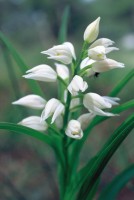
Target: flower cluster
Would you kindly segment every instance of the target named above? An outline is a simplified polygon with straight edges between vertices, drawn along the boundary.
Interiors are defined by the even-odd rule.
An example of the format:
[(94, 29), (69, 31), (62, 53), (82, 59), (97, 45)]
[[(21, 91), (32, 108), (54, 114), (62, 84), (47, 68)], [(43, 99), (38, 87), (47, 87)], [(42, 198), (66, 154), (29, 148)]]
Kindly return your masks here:
[[(54, 46), (46, 51), (40, 52), (47, 55), (49, 59), (56, 61), (55, 65), (55, 69), (48, 65), (44, 64), (39, 65), (27, 71), (23, 77), (29, 79), (47, 82), (54, 82), (59, 81), (63, 85), (62, 90), (62, 97), (49, 99), (48, 101), (37, 95), (32, 94), (24, 97), (12, 103), (14, 104), (42, 110), (41, 116), (31, 116), (26, 118), (22, 120), (19, 124), (35, 129), (39, 131), (45, 131), (54, 123), (57, 128), (63, 132), (68, 136), (75, 139), (79, 139), (83, 137), (84, 130), (96, 115), (103, 116), (115, 116), (114, 114), (105, 110), (105, 109), (109, 109), (114, 105), (118, 105), (119, 98), (114, 97), (102, 96), (93, 92), (85, 93), (88, 87), (88, 83), (82, 79), (86, 76), (93, 76), (100, 73), (116, 68), (123, 68), (124, 64), (108, 58), (107, 54), (115, 50), (119, 49), (111, 46), (115, 43), (113, 41), (107, 38), (103, 38), (97, 39), (99, 32), (99, 27), (100, 17), (95, 20), (95, 21), (88, 25), (84, 33), (84, 44), (81, 53), (80, 59), (76, 59), (75, 51), (73, 46), (70, 42), (66, 42), (62, 44)], [(78, 117), (77, 112), (81, 107), (85, 107), (88, 112), (83, 114)]]

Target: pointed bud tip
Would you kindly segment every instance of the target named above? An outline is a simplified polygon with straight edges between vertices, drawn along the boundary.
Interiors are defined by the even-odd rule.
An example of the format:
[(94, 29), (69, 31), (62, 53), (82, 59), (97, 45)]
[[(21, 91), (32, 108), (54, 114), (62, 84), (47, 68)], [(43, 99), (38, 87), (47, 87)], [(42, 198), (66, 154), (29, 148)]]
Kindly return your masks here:
[(98, 36), (99, 32), (99, 23), (101, 18), (99, 16), (97, 19), (88, 25), (84, 33), (84, 41), (85, 41), (89, 43), (93, 42)]

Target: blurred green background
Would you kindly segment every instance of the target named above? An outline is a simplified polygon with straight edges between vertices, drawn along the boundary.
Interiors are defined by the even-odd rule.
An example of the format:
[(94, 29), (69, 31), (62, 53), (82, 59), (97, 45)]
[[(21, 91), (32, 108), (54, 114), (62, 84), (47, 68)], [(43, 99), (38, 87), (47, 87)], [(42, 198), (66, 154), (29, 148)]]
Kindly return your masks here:
[[(134, 2), (131, 0), (79, 0), (72, 1), (68, 0), (0, 0), (0, 30), (6, 35), (23, 58), (26, 64), (31, 68), (40, 64), (47, 63), (53, 66), (53, 62), (47, 60), (40, 52), (58, 44), (58, 36), (63, 14), (67, 5), (70, 9), (70, 13), (68, 25), (68, 33), (67, 40), (73, 43), (76, 50), (77, 55), (79, 55), (83, 41), (83, 33), (88, 24), (95, 20), (99, 15), (101, 18), (99, 37), (106, 37), (115, 41), (115, 46), (119, 47), (120, 51), (109, 54), (109, 57), (125, 64), (126, 68), (121, 70), (117, 69), (101, 74), (99, 78), (93, 78), (89, 79), (90, 91), (99, 93), (101, 95), (107, 95), (120, 79), (134, 67)], [(24, 135), (19, 135), (12, 133), (7, 133), (0, 131), (0, 200), (7, 200), (58, 200), (58, 190), (56, 172), (56, 162), (52, 151), (49, 147), (34, 139)], [(10, 103), (24, 95), (31, 93), (26, 80), (23, 79), (21, 71), (12, 58), (9, 57), (9, 63), (5, 62), (6, 53), (1, 44), (0, 53), (0, 121), (17, 122), (31, 114), (36, 114), (31, 110), (26, 110), (21, 107), (13, 106)], [(110, 119), (94, 129), (86, 144), (81, 155), (81, 167), (96, 153), (119, 124), (133, 111), (126, 112), (122, 113), (120, 117)], [(99, 187), (99, 191), (103, 189), (117, 174), (134, 161), (134, 142), (132, 132), (113, 157), (102, 175), (102, 179)], [(131, 182), (123, 189), (118, 197), (119, 200), (129, 200), (134, 199), (134, 181)], [(119, 95), (122, 103), (134, 98), (133, 83), (131, 80)], [(39, 83), (48, 99), (56, 95), (55, 84)], [(13, 71), (15, 72), (15, 77), (11, 76)]]

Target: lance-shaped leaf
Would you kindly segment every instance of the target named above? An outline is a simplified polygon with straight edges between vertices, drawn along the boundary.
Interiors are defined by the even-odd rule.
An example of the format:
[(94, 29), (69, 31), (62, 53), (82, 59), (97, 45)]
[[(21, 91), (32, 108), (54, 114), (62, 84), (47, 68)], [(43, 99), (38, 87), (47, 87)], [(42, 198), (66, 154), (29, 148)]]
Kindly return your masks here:
[(130, 180), (134, 179), (134, 165), (133, 165), (129, 167), (113, 179), (113, 180), (104, 190), (101, 194), (98, 200), (112, 200), (116, 199), (116, 198), (118, 194), (121, 190)]
[(116, 96), (126, 85), (134, 76), (134, 69), (133, 69), (120, 81), (110, 93), (109, 95), (112, 96)]
[[(47, 144), (53, 148), (56, 156), (62, 166), (64, 165), (64, 156), (61, 150), (61, 141), (58, 136), (58, 139), (56, 135), (57, 134), (53, 134), (51, 138), (49, 135), (45, 134), (33, 129), (17, 124), (10, 123), (4, 122), (0, 122), (0, 130), (5, 130), (12, 131), (18, 133), (25, 134), (33, 137), (34, 138), (35, 138)], [(52, 130), (51, 128), (50, 131), (54, 132), (53, 128)]]
[[(22, 73), (23, 74), (29, 69), (28, 67), (22, 59), (21, 57), (16, 50), (12, 45), (8, 39), (7, 40), (6, 35), (5, 37), (1, 31), (0, 33), (0, 40), (1, 42), (8, 50), (17, 64), (20, 68), (20, 70)], [(36, 94), (43, 96), (43, 94), (40, 87), (39, 86), (36, 82), (32, 80), (28, 80), (28, 83), (33, 92)]]
[(89, 198), (90, 193), (92, 190), (92, 189), (96, 183), (97, 180), (100, 176), (105, 167), (112, 156), (119, 147), (124, 140), (129, 134), (134, 127), (134, 114), (133, 114), (126, 120), (121, 124), (119, 128), (115, 130), (115, 131), (110, 138), (106, 143), (99, 153), (97, 154), (97, 158), (96, 160), (90, 168), (87, 174), (84, 178), (84, 182), (78, 194), (77, 199), (78, 200), (82, 199), (83, 200), (88, 200)]
[(51, 146), (53, 146), (53, 143), (50, 137), (48, 136), (50, 135), (47, 135), (35, 130), (21, 125), (10, 123), (4, 122), (0, 122), (0, 129), (11, 131), (19, 133), (21, 133), (32, 136), (33, 137), (46, 143)]
[(61, 24), (59, 32), (59, 42), (62, 43), (66, 41), (67, 39), (67, 34), (68, 24), (69, 18), (70, 10), (69, 6), (66, 6), (63, 13)]

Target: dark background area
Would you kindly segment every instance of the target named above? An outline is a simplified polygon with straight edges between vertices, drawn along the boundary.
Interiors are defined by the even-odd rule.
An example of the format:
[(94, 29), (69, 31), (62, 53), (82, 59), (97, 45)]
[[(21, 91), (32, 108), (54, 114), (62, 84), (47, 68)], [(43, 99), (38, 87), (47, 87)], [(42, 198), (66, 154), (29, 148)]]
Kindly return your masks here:
[[(50, 0), (0, 0), (0, 29), (10, 40), (30, 68), (40, 64), (47, 63), (53, 66), (53, 62), (47, 60), (40, 52), (58, 44), (58, 34), (62, 19), (63, 13), (68, 4), (70, 7), (70, 14), (68, 26), (68, 35), (67, 40), (73, 43), (76, 50), (77, 55), (79, 55), (83, 41), (83, 35), (85, 27), (99, 16), (101, 17), (99, 37), (106, 37), (115, 41), (115, 45), (120, 48), (120, 51), (112, 53), (108, 56), (120, 62), (125, 63), (126, 68), (122, 69), (117, 69), (105, 73), (96, 79), (93, 78), (89, 79), (90, 88), (92, 92), (96, 92), (102, 95), (107, 95), (120, 79), (134, 67), (134, 2), (130, 0), (77, 0), (73, 1), (69, 0)], [(0, 131), (0, 200), (40, 200), (44, 199), (54, 200), (58, 200), (58, 186), (56, 172), (56, 162), (52, 150), (46, 145), (30, 137), (7, 132)], [(2, 45), (0, 51), (0, 121), (6, 121), (16, 123), (29, 114), (36, 114), (32, 110), (27, 111), (21, 107), (10, 105), (16, 98), (18, 94), (15, 92), (19, 89), (20, 97), (30, 93), (27, 83), (22, 77), (21, 70), (12, 59), (12, 68), (5, 62)], [(103, 123), (95, 128), (87, 141), (85, 146), (81, 155), (81, 166), (99, 150), (111, 134), (132, 111), (132, 110), (122, 113), (120, 117), (112, 118)], [(131, 133), (115, 154), (104, 171), (101, 182), (99, 187), (99, 191), (103, 189), (116, 175), (134, 161), (134, 145), (133, 134)], [(117, 199), (121, 200), (129, 200), (134, 199), (134, 182), (130, 181), (122, 191)], [(133, 83), (131, 80), (119, 95), (122, 103), (134, 98), (133, 87)], [(46, 96), (49, 98), (56, 96), (55, 84), (40, 83)], [(10, 72), (13, 68), (15, 72), (16, 87), (12, 83), (12, 78)]]

